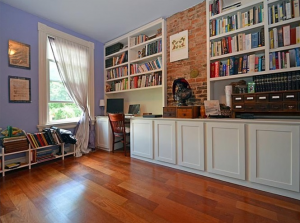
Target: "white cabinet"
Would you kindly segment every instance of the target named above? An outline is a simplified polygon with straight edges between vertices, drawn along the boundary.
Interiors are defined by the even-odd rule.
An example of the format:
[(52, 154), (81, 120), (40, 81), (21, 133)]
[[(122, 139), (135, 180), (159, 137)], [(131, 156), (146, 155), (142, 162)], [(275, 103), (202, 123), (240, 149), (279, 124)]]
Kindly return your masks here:
[(151, 120), (138, 119), (136, 120), (132, 120), (130, 124), (130, 146), (131, 154), (134, 155), (142, 157), (147, 158), (153, 159), (153, 121)]
[(221, 175), (239, 179), (245, 180), (245, 128), (244, 124), (226, 123), (218, 123), (214, 122), (212, 123), (206, 123), (206, 127), (207, 159), (207, 164), (208, 172)]
[(178, 161), (178, 165), (199, 170), (204, 170), (204, 126), (203, 122), (195, 121), (177, 121), (177, 141)]
[(250, 181), (266, 185), (275, 187), (299, 192), (299, 177), (300, 173), (299, 166), (299, 126), (277, 125), (267, 125), (249, 124), (249, 143), (250, 165)]
[(175, 122), (173, 121), (164, 121), (160, 120), (158, 121), (154, 121), (154, 142), (155, 160), (161, 161), (169, 163), (176, 164), (176, 147)]
[(95, 133), (96, 133), (95, 141), (97, 149), (98, 148), (101, 148), (110, 151), (111, 145), (111, 136), (112, 134), (110, 126), (108, 117), (106, 116), (97, 116), (96, 119)]

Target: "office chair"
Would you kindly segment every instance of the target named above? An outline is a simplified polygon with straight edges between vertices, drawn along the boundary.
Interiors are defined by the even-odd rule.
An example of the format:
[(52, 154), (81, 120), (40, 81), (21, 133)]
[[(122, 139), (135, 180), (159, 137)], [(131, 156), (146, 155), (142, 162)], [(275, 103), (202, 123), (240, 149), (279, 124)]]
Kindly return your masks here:
[[(126, 127), (125, 126), (125, 119), (124, 114), (113, 114), (109, 113), (108, 115), (110, 124), (111, 126), (113, 138), (112, 143), (112, 152), (114, 152), (114, 144), (119, 142), (123, 142), (123, 146), (125, 155), (126, 157), (126, 145), (129, 144), (129, 143), (126, 144), (126, 136), (129, 136), (130, 134), (130, 128)], [(116, 136), (120, 140), (115, 141)]]

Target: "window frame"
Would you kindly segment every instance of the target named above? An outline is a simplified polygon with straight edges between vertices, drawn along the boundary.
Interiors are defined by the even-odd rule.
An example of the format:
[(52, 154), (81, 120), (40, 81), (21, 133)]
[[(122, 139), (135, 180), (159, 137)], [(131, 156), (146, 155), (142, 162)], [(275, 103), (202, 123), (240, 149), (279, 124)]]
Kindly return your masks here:
[(88, 92), (88, 105), (91, 119), (94, 120), (94, 43), (90, 42), (68, 34), (50, 27), (42, 23), (38, 23), (39, 43), (39, 123), (37, 127), (40, 131), (46, 127), (54, 125), (60, 128), (74, 128), (77, 124), (78, 121), (66, 121), (52, 122), (48, 122), (48, 102), (50, 101), (49, 86), (48, 68), (47, 47), (48, 36), (57, 36), (82, 45), (88, 47), (89, 51), (90, 61), (89, 67), (90, 71), (89, 75)]

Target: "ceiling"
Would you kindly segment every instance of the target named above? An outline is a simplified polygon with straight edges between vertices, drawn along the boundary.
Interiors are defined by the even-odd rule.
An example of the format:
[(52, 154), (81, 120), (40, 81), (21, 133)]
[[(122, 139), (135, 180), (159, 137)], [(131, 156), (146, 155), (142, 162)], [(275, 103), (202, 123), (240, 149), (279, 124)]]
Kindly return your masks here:
[(183, 11), (198, 4), (204, 0), (0, 0), (0, 1), (4, 3), (55, 23), (79, 33), (83, 34), (101, 42), (104, 43), (122, 35), (150, 22), (162, 17), (166, 18), (178, 12)]

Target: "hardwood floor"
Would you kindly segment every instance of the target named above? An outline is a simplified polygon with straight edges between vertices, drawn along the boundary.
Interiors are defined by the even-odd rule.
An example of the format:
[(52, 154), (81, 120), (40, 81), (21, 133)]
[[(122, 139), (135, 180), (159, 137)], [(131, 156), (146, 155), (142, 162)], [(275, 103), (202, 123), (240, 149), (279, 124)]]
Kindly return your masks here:
[(142, 222), (161, 223), (172, 222), (185, 223), (189, 222), (210, 223), (272, 223), (276, 222), (285, 223), (300, 223), (300, 201), (263, 192), (204, 177), (141, 161), (127, 157), (121, 152), (110, 153), (99, 150), (79, 158), (69, 157), (64, 161), (56, 160), (34, 166), (31, 170), (24, 169), (8, 172), (6, 176), (0, 179), (0, 222), (38, 222), (72, 223), (79, 222), (99, 222), (103, 223), (126, 222)]

